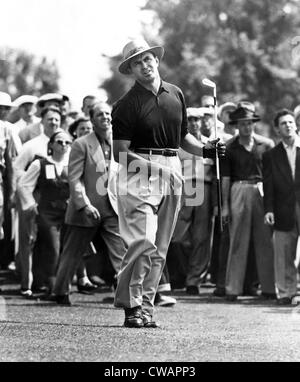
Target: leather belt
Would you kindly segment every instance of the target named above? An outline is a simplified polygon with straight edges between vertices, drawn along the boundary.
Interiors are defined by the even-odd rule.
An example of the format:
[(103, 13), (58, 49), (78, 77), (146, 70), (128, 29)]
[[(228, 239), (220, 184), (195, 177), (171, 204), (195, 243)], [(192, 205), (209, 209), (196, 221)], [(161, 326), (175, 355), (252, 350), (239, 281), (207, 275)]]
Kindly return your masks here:
[(252, 179), (248, 180), (239, 180), (235, 181), (235, 183), (246, 184), (256, 184), (260, 182), (262, 182), (262, 180), (255, 179)]
[(133, 150), (137, 153), (139, 153), (153, 155), (172, 156), (177, 156), (178, 152), (178, 150), (174, 149), (157, 149), (141, 148), (137, 148)]

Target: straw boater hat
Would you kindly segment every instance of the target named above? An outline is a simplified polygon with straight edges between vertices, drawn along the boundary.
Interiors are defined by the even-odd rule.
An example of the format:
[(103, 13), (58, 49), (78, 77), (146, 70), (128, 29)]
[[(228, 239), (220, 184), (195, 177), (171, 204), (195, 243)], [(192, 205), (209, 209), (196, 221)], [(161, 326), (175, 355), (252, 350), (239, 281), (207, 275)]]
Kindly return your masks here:
[(229, 114), (230, 120), (229, 124), (237, 124), (239, 120), (240, 121), (251, 121), (255, 122), (260, 121), (260, 117), (256, 114), (254, 109), (246, 104), (247, 103), (240, 103), (242, 104), (238, 104), (238, 106), (236, 110)]
[(11, 100), (11, 98), (9, 94), (4, 92), (0, 92), (0, 106), (3, 106), (10, 107), (14, 106)]
[(151, 52), (160, 60), (162, 59), (164, 52), (164, 48), (160, 46), (156, 46), (150, 47), (144, 39), (140, 38), (138, 39), (134, 39), (127, 43), (123, 49), (123, 60), (121, 64), (119, 66), (119, 72), (123, 74), (130, 74), (129, 67), (129, 63), (132, 58), (140, 54), (147, 52)]
[(23, 95), (19, 97), (13, 102), (15, 107), (19, 107), (23, 105), (24, 104), (36, 104), (37, 100), (38, 102), (38, 97), (30, 95)]
[(69, 98), (65, 95), (64, 95), (57, 93), (47, 93), (43, 95), (38, 99), (37, 104), (40, 108), (43, 108), (46, 102), (51, 100), (56, 100), (60, 103), (62, 103), (64, 101), (69, 101)]

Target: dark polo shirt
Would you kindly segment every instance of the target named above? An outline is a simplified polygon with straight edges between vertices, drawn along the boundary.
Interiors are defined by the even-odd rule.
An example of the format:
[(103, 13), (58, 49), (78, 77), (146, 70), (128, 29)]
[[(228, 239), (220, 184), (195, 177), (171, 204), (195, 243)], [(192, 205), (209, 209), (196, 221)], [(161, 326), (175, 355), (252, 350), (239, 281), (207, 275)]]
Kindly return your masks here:
[(226, 154), (225, 158), (221, 162), (221, 176), (230, 177), (232, 182), (242, 180), (255, 180), (262, 181), (262, 157), (263, 153), (274, 147), (274, 143), (272, 140), (256, 134), (254, 136), (254, 144), (251, 151), (246, 150), (244, 146), (239, 143), (239, 135), (233, 138), (227, 142)]
[(175, 149), (179, 148), (181, 139), (188, 133), (187, 126), (187, 118), (184, 97), (181, 90), (174, 85), (162, 81), (157, 95), (145, 88), (137, 82), (121, 99), (117, 101), (113, 108), (112, 115), (112, 120), (113, 140), (126, 140), (131, 141), (130, 149), (141, 148), (170, 148)]

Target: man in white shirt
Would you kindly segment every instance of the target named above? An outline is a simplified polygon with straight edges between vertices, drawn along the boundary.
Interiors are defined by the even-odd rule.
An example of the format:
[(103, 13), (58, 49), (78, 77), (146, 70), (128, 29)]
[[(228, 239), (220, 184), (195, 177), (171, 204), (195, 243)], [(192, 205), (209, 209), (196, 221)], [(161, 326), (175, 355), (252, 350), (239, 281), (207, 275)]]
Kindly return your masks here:
[[(48, 93), (43, 95), (38, 99), (37, 103), (37, 107), (40, 111), (47, 107), (54, 106), (60, 109), (62, 102), (70, 100), (67, 96), (56, 93)], [(19, 132), (19, 136), (23, 144), (28, 141), (40, 135), (43, 131), (43, 123), (40, 121), (31, 124), (26, 127)]]
[(29, 95), (23, 95), (19, 97), (14, 101), (14, 106), (18, 108), (19, 120), (12, 125), (14, 125), (14, 129), (17, 133), (17, 134), (24, 128), (33, 123), (35, 123), (39, 121), (39, 120), (35, 115), (36, 111), (36, 107), (35, 105), (39, 99), (35, 96)]
[[(43, 133), (36, 137), (25, 143), (19, 155), (14, 162), (14, 183), (16, 188), (17, 181), (27, 169), (33, 160), (38, 157), (47, 157), (48, 143), (50, 138), (60, 127), (60, 110), (54, 106), (44, 108), (41, 113), (43, 129)], [(17, 200), (20, 224), (19, 225), (19, 253), (21, 268), (21, 294), (26, 297), (31, 297), (32, 293), (31, 288), (33, 279), (31, 270), (32, 266), (32, 250), (35, 242), (36, 230), (35, 221), (34, 223), (35, 215), (30, 210), (22, 211)]]
[(300, 232), (300, 139), (297, 133), (297, 128), (293, 112), (285, 109), (278, 112), (274, 120), (275, 127), (282, 140), (279, 144), (263, 156), (263, 173), (264, 193), (265, 223), (274, 227), (275, 271), (275, 281), (278, 300), (278, 305), (288, 305), (292, 303), (292, 298), (297, 294), (297, 268), (295, 264), (298, 237)]

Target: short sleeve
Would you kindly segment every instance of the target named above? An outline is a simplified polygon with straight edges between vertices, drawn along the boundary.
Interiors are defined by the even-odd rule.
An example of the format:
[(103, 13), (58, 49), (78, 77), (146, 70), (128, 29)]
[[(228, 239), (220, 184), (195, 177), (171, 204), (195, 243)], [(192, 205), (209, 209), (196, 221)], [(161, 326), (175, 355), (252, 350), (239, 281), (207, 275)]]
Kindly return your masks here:
[(188, 133), (188, 127), (187, 115), (185, 99), (183, 94), (181, 90), (179, 90), (179, 94), (182, 104), (182, 116), (181, 133), (181, 139), (183, 139)]
[(112, 124), (113, 140), (125, 140), (132, 141), (134, 132), (135, 123), (135, 116), (136, 114), (134, 110), (134, 106), (132, 101), (127, 98), (123, 98), (116, 103), (113, 107), (112, 114)]

